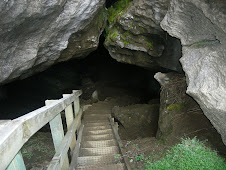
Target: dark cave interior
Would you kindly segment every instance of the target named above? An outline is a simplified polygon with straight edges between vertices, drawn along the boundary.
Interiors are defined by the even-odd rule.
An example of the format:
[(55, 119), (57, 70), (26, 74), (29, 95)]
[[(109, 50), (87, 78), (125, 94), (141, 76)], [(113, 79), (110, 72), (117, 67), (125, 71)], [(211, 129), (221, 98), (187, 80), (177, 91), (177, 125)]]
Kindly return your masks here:
[[(136, 96), (140, 97), (142, 102), (145, 103), (154, 98), (159, 98), (160, 86), (158, 82), (153, 77), (155, 73), (152, 71), (141, 68), (140, 67), (127, 64), (122, 64), (111, 58), (108, 52), (103, 45), (104, 37), (101, 36), (99, 48), (84, 59), (78, 60), (77, 59), (55, 65), (43, 72), (22, 80), (18, 80), (0, 87), (1, 92), (0, 101), (1, 112), (0, 117), (2, 119), (14, 119), (36, 109), (42, 107), (46, 99), (57, 99), (62, 98), (62, 94), (70, 94), (73, 89), (82, 89), (84, 94), (83, 94), (82, 98), (87, 100), (95, 89), (95, 84), (100, 84), (106, 82), (110, 83), (112, 86), (116, 86), (120, 89), (124, 89), (132, 96)], [(106, 90), (105, 93), (99, 96), (100, 100), (104, 100), (106, 97), (114, 95), (116, 91)]]

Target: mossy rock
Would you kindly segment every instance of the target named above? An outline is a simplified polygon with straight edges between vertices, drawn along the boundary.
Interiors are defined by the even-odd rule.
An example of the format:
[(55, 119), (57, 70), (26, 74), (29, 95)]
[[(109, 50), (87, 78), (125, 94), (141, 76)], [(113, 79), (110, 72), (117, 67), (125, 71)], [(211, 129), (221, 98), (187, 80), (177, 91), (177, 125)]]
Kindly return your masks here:
[(167, 111), (179, 111), (185, 107), (184, 104), (170, 104), (172, 105), (167, 106), (166, 110), (167, 108)]
[(133, 0), (122, 0), (120, 1), (119, 1), (115, 3), (114, 3), (112, 7), (108, 9), (108, 20), (109, 24), (110, 24), (114, 23), (115, 19), (119, 16), (123, 15), (125, 11), (129, 5), (132, 1)]

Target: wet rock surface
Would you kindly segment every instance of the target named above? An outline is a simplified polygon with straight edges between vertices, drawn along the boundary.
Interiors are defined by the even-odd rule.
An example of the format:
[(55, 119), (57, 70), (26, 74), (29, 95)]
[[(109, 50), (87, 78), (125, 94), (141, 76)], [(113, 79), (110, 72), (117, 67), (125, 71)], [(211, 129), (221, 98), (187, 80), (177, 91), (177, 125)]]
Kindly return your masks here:
[(199, 106), (191, 97), (186, 94), (187, 84), (186, 86), (185, 76), (181, 74), (169, 73), (156, 73), (155, 77), (161, 85), (160, 102), (159, 116), (157, 138), (163, 142), (167, 143), (168, 145), (172, 145), (180, 141), (181, 138), (185, 138), (189, 137), (192, 138), (196, 136), (201, 140), (208, 140), (208, 145), (217, 150), (221, 154), (225, 156), (226, 154), (226, 148), (222, 141), (220, 136), (205, 115)]
[(118, 120), (121, 126), (120, 128), (121, 138), (125, 138), (124, 137), (123, 133), (125, 133), (127, 137), (126, 136), (127, 141), (129, 139), (135, 139), (140, 137), (155, 136), (158, 125), (157, 122), (158, 122), (159, 108), (159, 104), (154, 104), (150, 105), (146, 104), (137, 104), (128, 106), (124, 107), (120, 107), (116, 106), (112, 109), (112, 116)]
[(15, 79), (27, 77), (37, 72), (41, 72), (57, 62), (69, 60), (69, 59), (79, 57), (84, 57), (97, 48), (100, 35), (104, 27), (105, 21), (105, 7), (103, 6), (106, 0), (90, 0), (86, 1), (60, 0), (53, 1), (49, 0), (34, 1), (30, 0), (23, 0), (11, 1), (5, 0), (0, 2), (0, 16), (1, 14), (0, 24), (0, 84), (6, 83)]
[(184, 1), (186, 0), (172, 0), (169, 10), (161, 23), (161, 27), (171, 35), (180, 39), (183, 47), (183, 56), (180, 60), (186, 75), (188, 87), (186, 92), (197, 101), (206, 116), (221, 135), (224, 142), (226, 145), (226, 105), (225, 107), (226, 99), (226, 91), (225, 87), (226, 81), (225, 79), (226, 75), (226, 62), (225, 58), (226, 50), (226, 15), (225, 11), (226, 7), (226, 2), (218, 0), (213, 2), (208, 1), (194, 0)]
[[(180, 48), (181, 46), (179, 41), (175, 38), (169, 36), (167, 39), (167, 34), (161, 29), (160, 24), (167, 11), (169, 3), (169, 0), (154, 1), (146, 0), (139, 0), (128, 3), (126, 7), (121, 10), (118, 14), (113, 13), (113, 14), (110, 13), (109, 25), (107, 29), (107, 35), (105, 43), (106, 48), (108, 49), (111, 56), (115, 59), (120, 62), (127, 63), (151, 69), (159, 69), (159, 65), (160, 66), (174, 70), (181, 71), (181, 68), (178, 60), (181, 56)], [(110, 15), (116, 15), (114, 18)]]

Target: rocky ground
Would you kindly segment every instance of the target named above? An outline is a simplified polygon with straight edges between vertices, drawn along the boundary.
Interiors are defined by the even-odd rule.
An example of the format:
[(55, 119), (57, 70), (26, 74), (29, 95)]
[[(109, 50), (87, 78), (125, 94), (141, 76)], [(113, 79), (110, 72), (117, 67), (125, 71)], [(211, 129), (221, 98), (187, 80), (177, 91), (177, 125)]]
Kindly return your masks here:
[[(155, 161), (161, 159), (161, 158), (169, 147), (180, 142), (181, 137), (192, 137), (197, 136), (199, 139), (204, 140), (208, 139), (206, 144), (214, 149), (217, 149), (220, 154), (224, 156), (226, 155), (226, 149), (221, 140), (220, 136), (212, 126), (208, 119), (203, 114), (201, 110), (195, 102), (191, 98), (187, 96), (183, 90), (184, 87), (182, 83), (184, 81), (184, 77), (182, 75), (172, 74), (165, 74), (169, 77), (168, 81), (181, 81), (179, 84), (181, 88), (177, 86), (168, 86), (168, 88), (162, 88), (160, 99), (157, 98), (143, 104), (142, 97), (130, 90), (118, 84), (120, 82), (114, 81), (104, 81), (90, 82), (86, 89), (88, 89), (84, 94), (81, 103), (82, 106), (95, 104), (99, 100), (105, 102), (112, 107), (112, 115), (119, 124), (119, 133), (123, 143), (125, 145), (131, 165), (134, 169), (142, 169), (147, 161)], [(50, 135), (49, 133), (40, 134), (38, 133), (26, 144), (22, 151), (28, 169), (44, 169), (53, 155), (53, 147)], [(95, 97), (95, 101), (92, 97), (92, 93), (96, 90), (97, 94)], [(45, 155), (45, 161), (43, 164), (43, 155)], [(174, 95), (172, 99), (171, 92)], [(168, 96), (165, 96), (167, 91)]]

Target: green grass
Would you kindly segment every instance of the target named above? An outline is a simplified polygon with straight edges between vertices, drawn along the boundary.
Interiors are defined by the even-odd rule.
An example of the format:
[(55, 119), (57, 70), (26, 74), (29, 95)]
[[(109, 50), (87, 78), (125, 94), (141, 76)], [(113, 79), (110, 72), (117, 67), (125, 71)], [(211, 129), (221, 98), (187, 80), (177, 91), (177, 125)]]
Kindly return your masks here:
[(152, 163), (149, 161), (146, 162), (146, 170), (199, 170), (225, 170), (226, 168), (226, 163), (223, 158), (217, 155), (217, 153), (204, 145), (204, 143), (195, 138), (191, 139), (182, 139), (182, 140), (181, 144), (178, 144), (171, 148), (161, 160)]
[(119, 16), (123, 15), (124, 11), (128, 6), (129, 4), (132, 0), (120, 0), (122, 1), (117, 1), (117, 2), (113, 4), (113, 6), (108, 9), (108, 21), (111, 25), (113, 23), (117, 16)]

